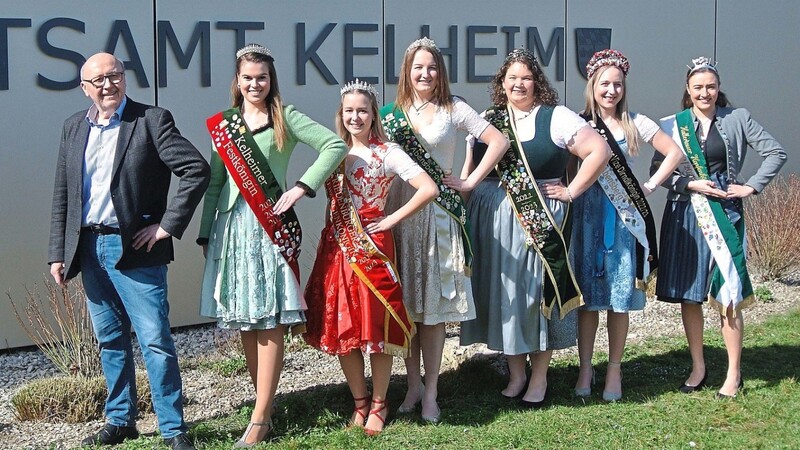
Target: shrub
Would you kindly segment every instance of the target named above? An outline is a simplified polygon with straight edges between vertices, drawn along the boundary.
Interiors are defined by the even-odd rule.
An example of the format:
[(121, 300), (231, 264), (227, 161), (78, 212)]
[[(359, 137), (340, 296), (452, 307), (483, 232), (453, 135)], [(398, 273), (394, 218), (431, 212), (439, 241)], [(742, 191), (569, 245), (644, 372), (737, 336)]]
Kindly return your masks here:
[(754, 290), (754, 294), (757, 299), (762, 302), (767, 303), (771, 303), (775, 301), (775, 298), (773, 293), (769, 287), (765, 285), (758, 285)]
[(748, 264), (761, 280), (774, 280), (783, 277), (800, 264), (800, 226), (797, 221), (800, 216), (800, 180), (796, 174), (791, 174), (787, 177), (777, 176), (765, 190), (758, 195), (747, 198), (744, 203), (748, 248)]
[[(35, 380), (27, 384), (10, 399), (16, 418), (21, 421), (32, 420), (41, 420), (51, 422), (79, 423), (102, 419), (104, 415), (104, 405), (107, 394), (107, 390), (104, 377), (86, 377), (63, 376)], [(140, 412), (153, 412), (149, 384), (145, 373), (137, 372), (136, 378), (138, 395), (137, 405)]]
[(59, 286), (46, 277), (43, 283), (47, 300), (47, 307), (36, 285), (32, 291), (25, 286), (26, 300), (23, 308), (18, 308), (9, 291), (7, 294), (18, 322), (29, 337), (62, 374), (70, 376), (91, 377), (102, 375), (102, 369), (97, 341), (92, 331), (91, 320), (88, 313), (83, 286), (77, 279), (64, 286)]

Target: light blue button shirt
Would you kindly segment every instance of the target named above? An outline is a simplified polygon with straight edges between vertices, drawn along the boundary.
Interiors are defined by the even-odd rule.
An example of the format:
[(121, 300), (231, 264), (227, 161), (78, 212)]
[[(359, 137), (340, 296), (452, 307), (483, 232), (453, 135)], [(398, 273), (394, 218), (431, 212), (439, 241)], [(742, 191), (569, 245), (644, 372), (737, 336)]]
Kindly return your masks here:
[(87, 113), (86, 120), (89, 125), (90, 130), (85, 150), (83, 170), (82, 226), (101, 224), (113, 227), (118, 227), (118, 221), (111, 198), (110, 187), (122, 115), (127, 99), (123, 98), (122, 102), (110, 119), (107, 125), (97, 124), (98, 111), (94, 104)]

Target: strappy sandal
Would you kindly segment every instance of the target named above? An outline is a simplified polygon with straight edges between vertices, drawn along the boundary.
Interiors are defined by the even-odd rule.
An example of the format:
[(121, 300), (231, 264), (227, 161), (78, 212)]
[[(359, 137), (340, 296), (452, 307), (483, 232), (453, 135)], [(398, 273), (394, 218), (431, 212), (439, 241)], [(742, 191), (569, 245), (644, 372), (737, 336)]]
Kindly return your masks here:
[[(356, 421), (351, 419), (350, 426), (354, 426), (363, 427), (366, 422), (368, 416), (370, 405), (370, 403), (362, 404), (360, 405), (361, 402), (368, 402), (371, 398), (371, 394), (367, 394), (366, 396), (358, 398), (353, 398), (355, 406), (354, 409), (354, 414), (356, 418), (360, 417), (360, 420)], [(366, 408), (368, 412), (365, 414), (362, 410)]]
[[(264, 441), (269, 435), (273, 426), (271, 418), (269, 422), (250, 422), (241, 438), (234, 443), (233, 447), (234, 449), (251, 448), (255, 447), (259, 443)], [(251, 443), (246, 442), (245, 440), (250, 433), (253, 427), (257, 427), (268, 427), (267, 431), (264, 436), (255, 442)]]
[[(387, 400), (377, 400), (373, 399), (372, 404), (380, 405), (378, 407), (370, 410), (368, 415), (377, 417), (380, 421), (382, 425), (385, 425), (385, 418), (380, 415), (381, 412), (387, 408)], [(370, 429), (365, 426), (364, 431), (368, 436), (374, 437), (379, 435), (383, 431), (383, 427), (379, 430)]]

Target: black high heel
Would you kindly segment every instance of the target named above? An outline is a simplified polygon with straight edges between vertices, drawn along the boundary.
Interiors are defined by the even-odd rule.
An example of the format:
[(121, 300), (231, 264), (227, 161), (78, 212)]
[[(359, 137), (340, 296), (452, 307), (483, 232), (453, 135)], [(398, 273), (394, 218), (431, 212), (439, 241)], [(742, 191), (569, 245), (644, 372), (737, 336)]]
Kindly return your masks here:
[(697, 385), (693, 386), (685, 384), (685, 383), (680, 386), (678, 390), (683, 393), (688, 394), (698, 391), (704, 388), (706, 385), (708, 373), (708, 369), (706, 369), (704, 375), (702, 379)]

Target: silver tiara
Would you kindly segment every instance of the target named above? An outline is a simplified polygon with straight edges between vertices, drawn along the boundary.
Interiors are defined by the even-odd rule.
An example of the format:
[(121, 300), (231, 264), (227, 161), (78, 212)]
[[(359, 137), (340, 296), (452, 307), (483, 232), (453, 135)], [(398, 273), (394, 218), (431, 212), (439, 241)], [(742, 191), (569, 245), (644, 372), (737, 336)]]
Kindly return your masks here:
[(511, 51), (506, 57), (504, 62), (525, 60), (528, 61), (536, 62), (536, 58), (534, 54), (529, 50), (522, 47), (518, 47)]
[(342, 97), (346, 94), (355, 91), (363, 91), (367, 92), (371, 95), (377, 100), (378, 93), (374, 86), (366, 82), (360, 81), (357, 77), (354, 82), (352, 81), (344, 85), (340, 90), (340, 94)]
[(690, 74), (698, 70), (703, 69), (708, 69), (718, 74), (716, 66), (717, 62), (716, 61), (712, 62), (710, 58), (702, 56), (692, 59), (692, 66), (686, 65), (690, 70)]
[(250, 53), (255, 53), (270, 57), (272, 57), (270, 50), (265, 47), (258, 44), (249, 44), (244, 47), (240, 49), (236, 52), (236, 59), (240, 58), (244, 55)]
[(406, 54), (416, 49), (421, 47), (423, 48), (435, 50), (436, 52), (440, 52), (439, 48), (438, 48), (433, 40), (427, 37), (423, 37), (412, 42), (406, 50)]

